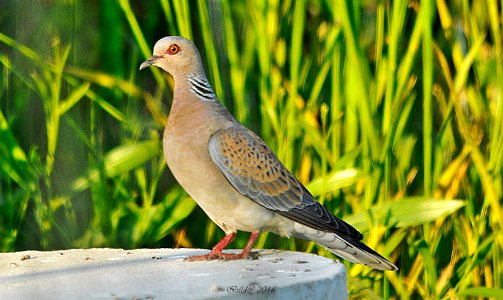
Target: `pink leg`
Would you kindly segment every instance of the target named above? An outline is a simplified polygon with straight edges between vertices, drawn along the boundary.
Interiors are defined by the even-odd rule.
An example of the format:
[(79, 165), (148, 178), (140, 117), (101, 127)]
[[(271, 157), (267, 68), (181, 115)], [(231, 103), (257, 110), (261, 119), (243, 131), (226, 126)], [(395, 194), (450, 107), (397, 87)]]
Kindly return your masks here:
[(252, 232), (247, 243), (242, 252), (238, 254), (232, 253), (227, 254), (225, 253), (221, 253), (221, 258), (224, 260), (232, 260), (243, 259), (247, 258), (255, 242), (259, 235), (259, 231), (255, 231), (257, 232)]
[(250, 237), (243, 251), (239, 254), (225, 254), (221, 251), (226, 248), (232, 241), (235, 237), (237, 233), (232, 233), (225, 236), (218, 244), (214, 246), (212, 250), (209, 254), (189, 257), (184, 260), (189, 261), (202, 261), (219, 259), (228, 260), (234, 260), (247, 258), (255, 242), (259, 235), (259, 231), (251, 233)]
[(188, 257), (184, 260), (187, 261), (198, 261), (213, 260), (221, 258), (222, 254), (222, 250), (226, 248), (228, 244), (232, 242), (236, 235), (235, 231), (234, 233), (228, 234), (220, 241), (215, 245), (210, 253), (205, 255), (201, 255)]

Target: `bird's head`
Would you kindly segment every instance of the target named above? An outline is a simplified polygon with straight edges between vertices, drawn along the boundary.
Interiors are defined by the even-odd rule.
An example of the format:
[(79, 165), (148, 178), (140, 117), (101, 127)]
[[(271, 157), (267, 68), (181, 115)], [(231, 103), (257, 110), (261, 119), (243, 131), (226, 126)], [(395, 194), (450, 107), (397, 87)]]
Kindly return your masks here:
[(178, 74), (189, 73), (196, 73), (203, 72), (199, 54), (197, 48), (191, 41), (179, 36), (168, 36), (157, 41), (154, 47), (153, 56), (141, 64), (139, 69), (141, 70), (152, 65), (159, 67), (174, 76)]

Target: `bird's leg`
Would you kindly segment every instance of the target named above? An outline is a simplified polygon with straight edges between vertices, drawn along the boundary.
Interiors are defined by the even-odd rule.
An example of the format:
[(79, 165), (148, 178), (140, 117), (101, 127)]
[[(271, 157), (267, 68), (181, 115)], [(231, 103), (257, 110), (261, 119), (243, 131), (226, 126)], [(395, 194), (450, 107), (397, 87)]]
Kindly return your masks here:
[(259, 231), (255, 231), (257, 232), (252, 232), (246, 245), (242, 252), (238, 254), (232, 253), (222, 253), (223, 249), (225, 249), (230, 242), (236, 237), (236, 233), (227, 234), (217, 245), (215, 245), (210, 253), (205, 255), (193, 256), (186, 258), (185, 261), (203, 261), (219, 259), (226, 260), (234, 260), (247, 258), (253, 246), (259, 235)]
[(238, 254), (232, 253), (229, 254), (225, 253), (221, 253), (221, 258), (225, 260), (232, 260), (243, 259), (247, 258), (258, 237), (260, 232), (256, 231), (251, 233), (248, 241), (242, 252)]
[(213, 260), (222, 258), (222, 250), (224, 249), (232, 242), (236, 235), (236, 231), (232, 233), (228, 234), (214, 246), (212, 250), (209, 254), (188, 257), (184, 260), (187, 261), (200, 261)]

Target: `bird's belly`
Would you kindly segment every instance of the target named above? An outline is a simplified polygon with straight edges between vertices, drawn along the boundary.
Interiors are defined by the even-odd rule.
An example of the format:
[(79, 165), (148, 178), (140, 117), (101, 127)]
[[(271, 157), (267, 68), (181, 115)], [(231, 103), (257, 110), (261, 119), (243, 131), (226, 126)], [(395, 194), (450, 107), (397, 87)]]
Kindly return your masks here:
[(248, 232), (266, 229), (274, 226), (275, 213), (242, 195), (230, 185), (221, 172), (212, 161), (207, 150), (207, 142), (202, 142), (200, 138), (182, 137), (175, 136), (165, 133), (163, 145), (165, 157), (169, 168), (178, 182), (205, 212), (224, 232), (229, 233), (239, 230)]

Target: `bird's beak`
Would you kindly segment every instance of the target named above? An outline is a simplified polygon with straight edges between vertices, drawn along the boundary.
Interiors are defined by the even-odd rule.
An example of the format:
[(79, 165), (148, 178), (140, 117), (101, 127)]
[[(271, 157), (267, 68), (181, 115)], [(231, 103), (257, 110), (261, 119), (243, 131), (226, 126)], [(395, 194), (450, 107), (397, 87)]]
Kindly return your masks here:
[(156, 61), (162, 58), (162, 56), (154, 55), (153, 56), (149, 58), (149, 59), (145, 61), (140, 65), (139, 70), (145, 69), (146, 68), (156, 63)]

